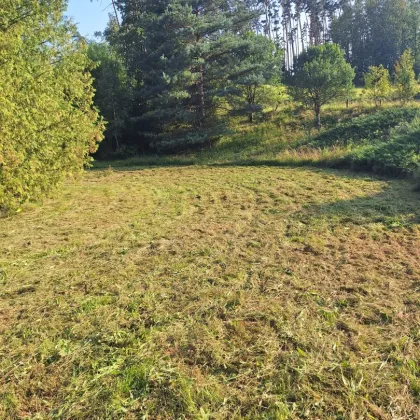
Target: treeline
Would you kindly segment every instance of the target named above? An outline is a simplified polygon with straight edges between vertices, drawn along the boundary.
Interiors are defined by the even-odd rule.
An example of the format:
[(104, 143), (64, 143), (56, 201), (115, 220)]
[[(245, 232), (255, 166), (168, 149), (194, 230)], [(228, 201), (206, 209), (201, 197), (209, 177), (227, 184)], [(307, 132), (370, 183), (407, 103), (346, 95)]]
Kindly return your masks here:
[[(319, 126), (322, 106), (335, 98), (351, 99), (353, 83), (366, 84), (374, 91), (379, 90), (374, 99), (380, 104), (389, 94), (391, 79), (395, 73), (395, 64), (406, 51), (412, 68), (419, 68), (418, 41), (420, 13), (419, 2), (412, 0), (277, 0), (113, 0), (115, 14), (111, 19), (102, 42), (92, 42), (89, 51), (91, 59), (102, 63), (94, 72), (97, 103), (109, 124), (101, 152), (103, 156), (123, 156), (151, 151), (169, 152), (210, 145), (229, 131), (229, 116), (245, 115), (250, 122), (266, 107), (276, 109), (282, 98), (281, 84), (285, 81), (294, 100), (313, 107)], [(410, 71), (409, 94), (413, 96), (414, 75)], [(308, 68), (315, 66), (319, 74), (308, 77)], [(322, 45), (338, 45), (338, 49), (321, 49)]]
[(292, 67), (294, 59), (309, 46), (332, 42), (339, 44), (345, 52), (347, 61), (355, 68), (358, 82), (362, 81), (363, 75), (370, 66), (377, 66), (381, 64), (391, 72), (395, 62), (405, 50), (411, 49), (414, 56), (416, 73), (420, 73), (420, 2), (416, 0), (261, 0), (264, 10), (263, 18), (257, 22), (257, 30), (275, 41), (277, 45), (285, 51), (285, 64), (287, 68)]
[(98, 142), (102, 139), (104, 125), (93, 103), (94, 92), (90, 72), (94, 65), (87, 57), (87, 43), (77, 33), (76, 28), (69, 22), (62, 19), (66, 4), (65, 0), (1, 0), (0, 5), (0, 212), (10, 209), (17, 209), (26, 200), (42, 197), (67, 176), (77, 174), (90, 159), (90, 154), (96, 151)]
[(256, 88), (280, 79), (283, 62), (282, 54), (269, 39), (254, 32), (253, 25), (262, 12), (255, 2), (226, 0), (160, 0), (115, 1), (121, 17), (111, 21), (106, 33), (106, 44), (91, 44), (90, 57), (103, 63), (94, 73), (96, 79), (97, 101), (106, 119), (110, 122), (104, 147), (105, 153), (121, 148), (120, 139), (125, 138), (124, 148), (142, 152), (150, 150), (171, 151), (211, 144), (228, 131), (227, 119), (222, 116), (246, 114), (251, 121), (255, 112), (262, 109)]

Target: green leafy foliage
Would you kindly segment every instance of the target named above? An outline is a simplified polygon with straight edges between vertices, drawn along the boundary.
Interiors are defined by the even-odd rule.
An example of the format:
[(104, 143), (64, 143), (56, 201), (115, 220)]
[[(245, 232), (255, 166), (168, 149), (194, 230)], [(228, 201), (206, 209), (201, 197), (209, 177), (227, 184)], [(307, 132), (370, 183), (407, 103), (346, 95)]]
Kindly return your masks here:
[(241, 60), (242, 65), (238, 68), (235, 83), (240, 89), (239, 95), (235, 95), (231, 98), (232, 114), (237, 115), (246, 114), (250, 123), (254, 122), (254, 113), (262, 113), (266, 95), (269, 94), (267, 87), (277, 84), (280, 80), (283, 57), (282, 52), (276, 48), (274, 43), (266, 37), (252, 33), (246, 34), (246, 38), (250, 44)]
[(109, 156), (120, 152), (124, 147), (123, 140), (127, 141), (131, 134), (130, 131), (131, 126), (130, 117), (134, 103), (133, 90), (135, 84), (134, 80), (128, 76), (128, 71), (121, 55), (108, 42), (89, 42), (88, 56), (91, 60), (96, 63), (96, 67), (92, 70), (92, 75), (94, 79), (95, 97), (95, 103), (101, 111), (101, 113), (108, 123), (105, 134), (105, 141), (101, 143), (99, 150), (100, 156)]
[(364, 75), (365, 83), (367, 88), (371, 93), (372, 98), (377, 106), (382, 104), (382, 101), (386, 99), (390, 96), (391, 90), (391, 83), (389, 71), (381, 65), (377, 66), (370, 66), (368, 72)]
[(331, 38), (345, 50), (347, 59), (356, 70), (358, 81), (363, 81), (363, 76), (368, 70), (370, 66), (377, 66), (381, 64), (388, 69), (392, 69), (396, 61), (407, 48), (411, 48), (415, 57), (417, 74), (420, 68), (419, 30), (420, 26), (420, 5), (418, 0), (373, 0), (341, 1), (333, 0), (327, 3), (335, 3), (335, 10), (339, 10), (338, 16), (333, 18), (331, 24)]
[(376, 142), (372, 144), (367, 144), (350, 152), (345, 158), (352, 169), (365, 170), (370, 170), (377, 173), (392, 175), (396, 176), (401, 175), (406, 175), (415, 176), (419, 173), (420, 167), (420, 144), (419, 140), (420, 134), (420, 118), (415, 118), (410, 125), (406, 123), (393, 130), (389, 136), (381, 141)]
[(368, 115), (363, 115), (346, 122), (340, 123), (334, 127), (322, 133), (311, 140), (311, 144), (318, 147), (326, 147), (336, 145), (343, 145), (356, 144), (366, 142), (375, 142), (384, 138), (389, 135), (391, 129), (404, 122), (410, 122), (414, 119), (418, 112), (418, 108), (401, 108), (399, 109), (389, 109)]
[(316, 122), (319, 127), (321, 120), (320, 121), (321, 108), (335, 99), (342, 97), (346, 97), (346, 95), (352, 85), (355, 75), (354, 71), (344, 58), (344, 52), (336, 44), (327, 44), (320, 46), (312, 47), (298, 57), (294, 65), (293, 70), (288, 73), (286, 80), (289, 86), (291, 96), (296, 100), (312, 107), (316, 116)]
[(415, 78), (414, 65), (414, 58), (411, 50), (406, 50), (401, 57), (397, 62), (395, 66), (395, 84), (397, 91), (398, 98), (403, 102), (406, 102), (412, 99), (417, 92), (418, 88), (417, 83)]
[(92, 65), (86, 54), (86, 43), (76, 36), (75, 27), (61, 19), (66, 2), (59, 0), (48, 0), (41, 2), (34, 0), (5, 0), (0, 6), (0, 209), (16, 208), (24, 201), (42, 197), (67, 176), (80, 172), (89, 160), (89, 154), (95, 151), (102, 136), (103, 124), (96, 109), (92, 107), (93, 94), (92, 79), (89, 72)]
[(404, 176), (417, 177), (420, 172), (420, 122), (418, 108), (401, 108), (386, 110), (369, 115), (356, 118), (348, 122), (342, 123), (314, 138), (303, 146), (320, 149), (325, 151), (342, 150), (341, 155), (333, 154), (331, 159), (324, 159), (322, 163), (332, 167), (349, 168), (355, 170), (369, 171), (392, 176)]

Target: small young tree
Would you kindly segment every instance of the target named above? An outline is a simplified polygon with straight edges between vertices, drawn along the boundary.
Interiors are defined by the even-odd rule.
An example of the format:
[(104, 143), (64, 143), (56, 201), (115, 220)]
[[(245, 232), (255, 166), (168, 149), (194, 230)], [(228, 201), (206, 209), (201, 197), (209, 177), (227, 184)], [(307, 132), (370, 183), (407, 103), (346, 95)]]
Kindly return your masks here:
[(382, 101), (389, 97), (391, 90), (391, 85), (389, 71), (381, 65), (377, 67), (375, 66), (370, 66), (368, 71), (364, 76), (366, 87), (370, 92), (376, 106), (382, 105)]
[(410, 49), (407, 49), (402, 55), (400, 59), (396, 62), (395, 67), (395, 85), (397, 92), (398, 98), (404, 103), (408, 101), (413, 98), (416, 93), (416, 84), (414, 68), (414, 58), (412, 53)]
[(244, 37), (249, 43), (248, 48), (242, 52), (241, 64), (234, 75), (235, 81), (235, 85), (239, 87), (240, 91), (239, 95), (232, 98), (233, 114), (246, 114), (250, 123), (254, 122), (254, 114), (263, 110), (264, 86), (277, 85), (280, 80), (280, 74), (282, 66), (283, 57), (281, 52), (276, 50), (275, 44), (265, 36), (249, 33)]
[(344, 57), (344, 53), (337, 44), (326, 44), (324, 45), (311, 47), (296, 59), (292, 70), (287, 73), (286, 82), (289, 87), (289, 92), (294, 99), (312, 107), (316, 117), (316, 126), (320, 128), (321, 122), (321, 112), (322, 106), (336, 99), (345, 97), (353, 83), (355, 73), (351, 66), (346, 61)]

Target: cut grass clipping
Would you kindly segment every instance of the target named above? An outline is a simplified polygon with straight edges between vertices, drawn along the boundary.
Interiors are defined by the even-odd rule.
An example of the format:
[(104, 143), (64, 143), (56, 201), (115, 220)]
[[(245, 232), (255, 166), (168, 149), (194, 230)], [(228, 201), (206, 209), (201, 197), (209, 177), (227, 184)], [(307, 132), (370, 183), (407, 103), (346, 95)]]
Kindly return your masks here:
[(0, 221), (0, 418), (9, 419), (378, 419), (420, 419), (420, 281), (419, 195), (408, 181), (388, 181), (348, 173), (316, 169), (261, 167), (173, 167), (122, 171), (109, 170), (88, 172), (83, 182), (67, 185), (59, 198), (25, 208), (23, 214)]

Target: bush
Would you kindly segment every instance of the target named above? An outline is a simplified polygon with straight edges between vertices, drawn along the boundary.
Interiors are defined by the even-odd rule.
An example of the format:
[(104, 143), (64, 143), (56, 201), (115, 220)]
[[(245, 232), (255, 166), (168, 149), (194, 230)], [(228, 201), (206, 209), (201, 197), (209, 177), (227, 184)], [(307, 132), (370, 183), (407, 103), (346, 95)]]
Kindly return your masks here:
[(402, 130), (395, 130), (388, 139), (382, 142), (367, 145), (356, 149), (350, 152), (345, 158), (349, 163), (351, 168), (361, 170), (371, 170), (376, 173), (387, 174), (397, 176), (401, 175), (418, 176), (420, 169), (420, 119), (416, 118), (409, 129), (405, 123)]
[(65, 177), (81, 171), (102, 138), (103, 124), (92, 104), (94, 92), (89, 70), (91, 63), (86, 54), (86, 43), (77, 36), (74, 26), (62, 20), (65, 1), (50, 0), (36, 1), (16, 0), (0, 4), (0, 193), (0, 211), (16, 208), (25, 201), (42, 197), (46, 194)]
[(366, 115), (355, 118), (353, 120), (338, 124), (336, 127), (322, 133), (314, 138), (310, 142), (310, 146), (325, 147), (336, 145), (344, 145), (366, 143), (379, 142), (384, 140), (389, 136), (391, 129), (404, 122), (411, 122), (415, 117), (418, 111), (418, 108), (403, 108), (401, 109), (394, 109), (384, 110), (370, 115)]

